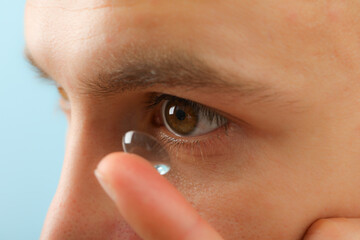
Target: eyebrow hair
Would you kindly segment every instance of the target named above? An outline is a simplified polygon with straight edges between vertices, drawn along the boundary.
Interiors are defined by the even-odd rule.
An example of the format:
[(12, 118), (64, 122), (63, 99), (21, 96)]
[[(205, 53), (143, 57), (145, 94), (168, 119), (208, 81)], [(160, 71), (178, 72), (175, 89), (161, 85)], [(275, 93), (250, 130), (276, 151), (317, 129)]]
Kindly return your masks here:
[(247, 80), (238, 76), (231, 75), (227, 72), (221, 72), (210, 66), (204, 61), (185, 51), (175, 51), (164, 48), (150, 49), (152, 48), (128, 47), (117, 56), (112, 55), (107, 59), (98, 59), (95, 64), (95, 68), (99, 69), (98, 74), (94, 77), (84, 77), (82, 83), (82, 89), (90, 94), (102, 96), (107, 95), (111, 95), (127, 91), (144, 90), (158, 86), (165, 88), (173, 88), (178, 87), (184, 90), (199, 90), (219, 92), (219, 91), (230, 92), (234, 92), (238, 94), (250, 96), (255, 95), (267, 98), (271, 96), (276, 96), (275, 91), (269, 95), (271, 88), (264, 83)]
[[(249, 103), (262, 102), (271, 102), (281, 97), (284, 93), (276, 91), (265, 83), (247, 79), (244, 77), (236, 76), (227, 72), (221, 72), (211, 67), (202, 60), (184, 51), (172, 51), (168, 49), (135, 48), (129, 47), (116, 56), (112, 54), (106, 59), (98, 59), (93, 62), (93, 69), (98, 69), (96, 74), (90, 73), (86, 73), (80, 77), (80, 87), (81, 93), (101, 97), (111, 96), (128, 91), (144, 90), (158, 86), (164, 88), (179, 87), (185, 90), (202, 90), (210, 93), (215, 92), (232, 93), (243, 96), (249, 97)], [(41, 77), (52, 80), (48, 74), (37, 64), (29, 52), (25, 48), (25, 55), (30, 64), (34, 66)], [(287, 105), (295, 101), (287, 101)], [(280, 105), (284, 105), (283, 101)]]

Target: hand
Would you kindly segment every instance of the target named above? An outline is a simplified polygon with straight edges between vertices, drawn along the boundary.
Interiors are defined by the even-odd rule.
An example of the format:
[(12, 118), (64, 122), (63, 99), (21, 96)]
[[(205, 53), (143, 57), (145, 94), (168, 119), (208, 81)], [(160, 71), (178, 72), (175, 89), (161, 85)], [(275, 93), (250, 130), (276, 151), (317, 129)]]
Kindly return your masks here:
[[(104, 189), (114, 201), (120, 213), (142, 239), (149, 240), (161, 240), (176, 239), (196, 240), (200, 239), (215, 240), (221, 240), (222, 238), (207, 222), (202, 219), (196, 211), (175, 188), (166, 179), (159, 175), (155, 169), (144, 159), (135, 155), (123, 153), (113, 153), (104, 158), (99, 165), (96, 171), (96, 175)], [(332, 218), (334, 219), (321, 219), (312, 224), (304, 236), (303, 240), (360, 240), (360, 219)]]
[(360, 240), (360, 219), (350, 218), (331, 218), (327, 219), (321, 219), (317, 221), (313, 224), (311, 226), (305, 235), (304, 240)]
[(175, 188), (164, 177), (160, 176), (154, 168), (144, 159), (135, 155), (124, 153), (113, 153), (104, 158), (100, 163), (95, 173), (100, 183), (108, 194), (114, 201), (120, 213), (127, 222), (142, 239), (149, 240), (161, 240), (176, 239), (197, 240), (201, 239), (212, 240), (221, 240), (222, 238), (207, 222), (202, 219), (196, 211)]

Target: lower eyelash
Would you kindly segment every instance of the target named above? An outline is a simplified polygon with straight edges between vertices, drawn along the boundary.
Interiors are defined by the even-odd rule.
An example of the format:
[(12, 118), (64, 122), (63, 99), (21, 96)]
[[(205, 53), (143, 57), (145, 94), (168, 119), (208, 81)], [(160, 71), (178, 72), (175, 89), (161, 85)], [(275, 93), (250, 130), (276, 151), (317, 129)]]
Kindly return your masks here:
[(191, 156), (195, 158), (199, 158), (205, 159), (211, 156), (212, 157), (216, 156), (223, 155), (230, 145), (231, 144), (229, 135), (228, 131), (232, 128), (229, 124), (221, 126), (217, 129), (211, 134), (213, 136), (188, 137), (184, 138), (178, 137), (172, 137), (168, 130), (161, 130), (157, 137), (163, 143), (164, 147), (168, 150), (170, 155), (179, 151), (188, 156)]

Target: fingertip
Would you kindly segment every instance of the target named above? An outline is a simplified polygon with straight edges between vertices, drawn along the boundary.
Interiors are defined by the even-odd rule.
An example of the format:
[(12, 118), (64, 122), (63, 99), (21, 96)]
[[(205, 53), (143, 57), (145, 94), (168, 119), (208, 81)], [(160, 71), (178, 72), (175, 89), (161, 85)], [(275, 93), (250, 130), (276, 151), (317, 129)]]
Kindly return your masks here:
[(107, 155), (101, 160), (97, 166), (96, 171), (101, 173), (105, 173), (110, 172), (115, 168), (123, 166), (125, 164), (127, 164), (129, 158), (133, 158), (132, 154), (127, 153), (123, 152), (114, 152)]
[(221, 239), (217, 233), (205, 222), (203, 221), (195, 210), (177, 190), (175, 187), (156, 171), (154, 167), (145, 159), (139, 156), (122, 152), (116, 152), (108, 155), (100, 162), (97, 168), (96, 173), (100, 182), (104, 189), (114, 201), (120, 213), (124, 218), (140, 236), (146, 239), (177, 239), (182, 236), (189, 240), (196, 239), (211, 239)]
[(132, 173), (146, 170), (147, 171), (153, 171), (153, 168), (147, 160), (137, 155), (129, 153), (121, 152), (114, 152), (105, 156), (100, 162), (97, 167), (95, 171), (99, 174), (103, 176), (104, 178), (108, 178), (117, 176), (121, 176), (123, 173), (127, 173), (132, 174)]

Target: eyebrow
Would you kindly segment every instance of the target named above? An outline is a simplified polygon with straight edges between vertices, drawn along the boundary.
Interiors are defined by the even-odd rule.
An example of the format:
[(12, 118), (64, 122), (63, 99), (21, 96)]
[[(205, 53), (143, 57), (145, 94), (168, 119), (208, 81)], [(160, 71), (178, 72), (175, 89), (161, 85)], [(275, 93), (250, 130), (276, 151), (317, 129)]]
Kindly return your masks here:
[[(144, 90), (158, 86), (162, 88), (181, 88), (185, 91), (190, 90), (202, 90), (210, 93), (219, 92), (239, 95), (249, 97), (250, 102), (273, 102), (275, 99), (282, 98), (283, 92), (276, 91), (266, 84), (258, 81), (250, 80), (245, 77), (234, 75), (227, 72), (221, 72), (211, 67), (204, 61), (184, 51), (155, 50), (150, 48), (128, 48), (116, 57), (113, 53), (108, 59), (98, 59), (94, 61), (94, 69), (98, 69), (97, 73), (88, 75), (85, 73), (80, 79), (80, 88), (82, 93), (100, 97), (110, 96), (129, 91)], [(41, 77), (52, 80), (50, 76), (38, 65), (28, 50), (25, 48), (25, 55), (31, 65), (34, 66)], [(293, 101), (288, 101), (288, 103), (293, 103)]]

